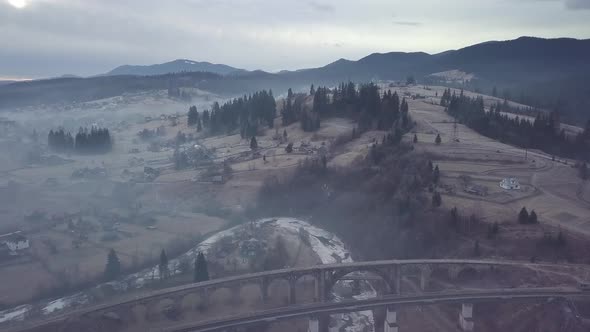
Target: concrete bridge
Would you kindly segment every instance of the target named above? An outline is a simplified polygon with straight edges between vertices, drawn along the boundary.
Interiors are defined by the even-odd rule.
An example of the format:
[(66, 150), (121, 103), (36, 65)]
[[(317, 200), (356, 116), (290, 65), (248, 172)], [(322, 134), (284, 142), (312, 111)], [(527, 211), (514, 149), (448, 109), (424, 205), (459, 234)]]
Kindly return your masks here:
[(565, 299), (584, 298), (590, 299), (590, 292), (584, 292), (577, 289), (557, 288), (531, 288), (527, 289), (502, 289), (479, 291), (465, 291), (407, 295), (408, 296), (389, 296), (360, 300), (348, 300), (330, 303), (315, 303), (304, 305), (298, 305), (239, 315), (201, 322), (196, 322), (174, 326), (164, 330), (168, 332), (216, 331), (225, 330), (230, 330), (235, 327), (270, 322), (282, 319), (290, 319), (309, 316), (310, 324), (308, 331), (315, 332), (320, 330), (319, 317), (333, 314), (375, 309), (379, 307), (386, 307), (386, 317), (384, 323), (384, 331), (390, 332), (398, 331), (396, 308), (407, 305), (430, 305), (442, 303), (458, 303), (463, 306), (459, 316), (459, 324), (465, 330), (473, 331), (473, 305), (480, 302), (518, 300), (540, 300), (552, 298), (561, 298)]
[[(357, 304), (371, 307), (395, 304), (403, 297), (402, 276), (418, 276), (423, 291), (427, 289), (430, 276), (434, 271), (447, 273), (450, 278), (455, 278), (464, 270), (515, 269), (530, 268), (536, 269), (545, 268), (568, 268), (589, 270), (587, 265), (561, 264), (538, 264), (526, 262), (482, 260), (439, 259), (441, 260), (392, 260), (323, 265), (301, 268), (294, 268), (242, 275), (175, 287), (117, 300), (113, 302), (46, 317), (41, 321), (29, 320), (27, 325), (12, 331), (61, 331), (60, 326), (67, 326), (72, 320), (99, 320), (107, 318), (123, 322), (126, 327), (138, 321), (137, 312), (142, 312), (143, 318), (148, 320), (163, 316), (172, 324), (183, 313), (185, 300), (190, 297), (197, 297), (202, 307), (207, 307), (212, 294), (221, 289), (228, 289), (234, 298), (238, 298), (243, 287), (252, 285), (259, 289), (261, 303), (269, 302), (269, 289), (271, 284), (280, 282), (288, 294), (282, 315), (289, 314), (289, 308), (304, 308), (297, 300), (296, 286), (302, 279), (313, 283), (313, 305), (326, 306), (327, 310), (344, 308), (341, 303), (331, 302), (330, 295), (335, 284), (340, 280), (371, 279), (382, 284), (380, 295), (377, 299), (367, 300)], [(470, 302), (463, 305), (465, 329), (469, 331), (470, 313)], [(584, 296), (581, 292), (557, 293), (553, 290), (552, 296), (546, 294), (541, 297), (560, 296)], [(437, 295), (432, 295), (426, 300), (436, 302)], [(516, 293), (497, 293), (509, 297)], [(388, 312), (388, 320), (392, 320), (392, 314)], [(373, 302), (383, 300), (387, 303)], [(193, 327), (199, 331), (202, 327)], [(316, 330), (310, 325), (311, 331)], [(348, 302), (349, 307), (355, 307)], [(394, 329), (385, 331), (397, 331)]]

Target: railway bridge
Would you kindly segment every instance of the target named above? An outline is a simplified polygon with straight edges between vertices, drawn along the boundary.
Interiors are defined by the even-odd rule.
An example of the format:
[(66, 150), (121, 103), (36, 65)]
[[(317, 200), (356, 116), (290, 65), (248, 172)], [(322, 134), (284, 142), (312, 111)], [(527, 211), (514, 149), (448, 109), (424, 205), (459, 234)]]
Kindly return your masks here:
[[(472, 303), (482, 300), (515, 299), (534, 299), (554, 297), (562, 298), (585, 297), (590, 294), (576, 289), (509, 289), (466, 293), (454, 292), (411, 294), (402, 288), (402, 277), (413, 276), (418, 277), (422, 292), (427, 290), (430, 277), (434, 271), (447, 273), (450, 278), (455, 278), (464, 270), (517, 269), (527, 268), (538, 269), (579, 269), (588, 270), (589, 266), (570, 264), (551, 264), (493, 260), (429, 259), (411, 260), (390, 260), (321, 265), (302, 268), (292, 268), (235, 276), (148, 292), (140, 296), (131, 296), (100, 305), (86, 307), (46, 316), (39, 320), (27, 319), (25, 324), (11, 331), (69, 331), (68, 326), (82, 322), (116, 321), (119, 330), (133, 331), (133, 326), (140, 321), (148, 322), (158, 320), (158, 326), (171, 331), (204, 331), (221, 330), (249, 323), (309, 315), (310, 319), (309, 331), (316, 332), (325, 329), (325, 314), (386, 307), (385, 332), (398, 332), (395, 307), (406, 304), (448, 302), (463, 302), (459, 321), (464, 330), (473, 330)], [(269, 287), (279, 281), (288, 296), (281, 305), (274, 304), (246, 316), (227, 317), (210, 324), (205, 321), (194, 322), (178, 327), (178, 321), (186, 311), (207, 310), (212, 294), (222, 289), (228, 290), (234, 300), (239, 300), (242, 287), (253, 286), (257, 289), (262, 304), (269, 304)], [(339, 280), (369, 279), (382, 285), (376, 299), (335, 302), (331, 297), (333, 288)], [(298, 299), (297, 287), (303, 280), (313, 285), (310, 303), (301, 303)], [(188, 298), (198, 299), (198, 305), (186, 305)]]

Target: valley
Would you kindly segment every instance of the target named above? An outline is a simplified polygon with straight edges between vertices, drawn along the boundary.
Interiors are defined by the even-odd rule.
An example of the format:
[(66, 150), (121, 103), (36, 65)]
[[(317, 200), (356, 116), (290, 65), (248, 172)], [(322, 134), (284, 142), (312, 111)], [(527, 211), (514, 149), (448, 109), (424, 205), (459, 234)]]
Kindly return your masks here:
[[(335, 117), (325, 119), (317, 131), (304, 133), (299, 123), (281, 127), (280, 118), (275, 119), (276, 130), (267, 129), (257, 134), (258, 154), (252, 155), (249, 139), (242, 139), (239, 134), (210, 136), (187, 126), (186, 103), (167, 99), (161, 91), (80, 105), (64, 106), (62, 111), (54, 113), (42, 108), (10, 114), (7, 119), (43, 130), (66, 124), (75, 116), (80, 123), (98, 123), (114, 128), (115, 145), (112, 153), (100, 156), (53, 155), (52, 159), (61, 160), (58, 165), (30, 164), (25, 167), (9, 167), (2, 174), (4, 200), (13, 199), (14, 205), (2, 209), (4, 220), (13, 220), (2, 228), (25, 230), (32, 246), (30, 258), (2, 266), (2, 303), (9, 305), (27, 302), (33, 297), (86, 285), (101, 276), (108, 250), (115, 249), (125, 270), (131, 272), (156, 264), (158, 253), (163, 249), (173, 255), (195, 255), (194, 246), (206, 236), (256, 217), (258, 193), (269, 178), (287, 179), (310, 159), (327, 156), (327, 168), (348, 168), (369, 155), (374, 144), (381, 142), (387, 131), (369, 130), (351, 139), (357, 124), (350, 119)], [(570, 260), (585, 262), (572, 248), (582, 247), (589, 230), (587, 185), (579, 181), (571, 160), (555, 159), (540, 151), (525, 151), (489, 139), (454, 121), (438, 103), (445, 88), (438, 86), (399, 86), (383, 83), (379, 88), (406, 96), (414, 126), (403, 138), (416, 154), (425, 156), (440, 169), (439, 190), (442, 196), (442, 206), (432, 212), (457, 208), (461, 214), (475, 218), (455, 244), (447, 244), (445, 257), (463, 257), (469, 253), (482, 227), (498, 223), (502, 229), (499, 237), (488, 241), (480, 237), (485, 256), (530, 259)], [(184, 150), (194, 148), (207, 163), (194, 169), (175, 169), (172, 144), (180, 132), (194, 137), (179, 146)], [(548, 235), (555, 237), (559, 231), (566, 233), (570, 247), (564, 255), (536, 247), (535, 242)], [(517, 216), (522, 207), (537, 211), (540, 226), (518, 225)], [(157, 138), (159, 149), (152, 148), (154, 140), (142, 140), (137, 133), (164, 127), (165, 134)], [(92, 301), (110, 301), (115, 295), (103, 286), (92, 293)], [(505, 190), (500, 187), (501, 180), (512, 177), (519, 181), (520, 190)], [(158, 274), (148, 269), (140, 279), (158, 289)], [(220, 97), (204, 94), (197, 104), (199, 109), (206, 109), (212, 100), (224, 101)], [(28, 292), (19, 291), (11, 281), (22, 283), (22, 273), (27, 273)], [(144, 283), (126, 281), (125, 289), (144, 287)], [(436, 314), (435, 325), (445, 321), (445, 312)], [(34, 120), (23, 121), (26, 112), (38, 114)], [(486, 107), (498, 102), (498, 98), (486, 97)], [(222, 174), (214, 170), (215, 166), (230, 166)], [(72, 177), (73, 172), (87, 169), (82, 177)], [(74, 303), (87, 304), (89, 298), (85, 295)], [(186, 280), (181, 273), (171, 284)], [(311, 107), (314, 99), (305, 98), (306, 107)], [(285, 152), (288, 143), (293, 143), (293, 152)], [(435, 143), (437, 134), (443, 139), (439, 145)], [(43, 150), (42, 155), (51, 155), (51, 151)], [(3, 314), (11, 318), (10, 310)]]

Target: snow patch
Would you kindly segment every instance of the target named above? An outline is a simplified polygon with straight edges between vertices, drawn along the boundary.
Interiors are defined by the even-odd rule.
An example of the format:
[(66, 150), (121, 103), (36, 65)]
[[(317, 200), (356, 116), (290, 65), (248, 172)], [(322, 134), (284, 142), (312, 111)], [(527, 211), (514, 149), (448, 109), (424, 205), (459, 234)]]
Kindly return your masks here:
[[(280, 218), (267, 218), (253, 222), (254, 226), (273, 227), (284, 236), (293, 237), (299, 240), (301, 228), (309, 234), (309, 241), (313, 251), (317, 254), (322, 264), (345, 263), (353, 262), (351, 255), (340, 238), (329, 232), (298, 219), (282, 217)], [(159, 268), (155, 266), (127, 276), (119, 280), (106, 283), (96, 286), (95, 289), (109, 287), (118, 292), (123, 292), (129, 289), (139, 289), (154, 281), (159, 279)], [(335, 330), (351, 332), (374, 331), (374, 322), (371, 310), (351, 313), (332, 315), (332, 319), (336, 322)], [(199, 251), (207, 254), (213, 245), (224, 237), (231, 237), (244, 227), (250, 227), (252, 224), (242, 224), (216, 233), (205, 240), (189, 251), (169, 262), (169, 269), (171, 274), (180, 273), (179, 266), (182, 259), (195, 259)], [(41, 306), (41, 312), (45, 315), (59, 312), (81, 304), (86, 304), (92, 302), (88, 293), (81, 292), (71, 296), (60, 298)], [(0, 312), (0, 323), (8, 321), (23, 320), (26, 314), (33, 308), (30, 304)], [(377, 296), (369, 282), (361, 281), (363, 291), (358, 295), (352, 297), (356, 299), (365, 299)], [(333, 293), (334, 301), (341, 301), (345, 299), (337, 293)], [(349, 281), (340, 282), (344, 287), (351, 288), (353, 283)]]
[(20, 321), (24, 320), (25, 314), (31, 310), (32, 306), (30, 305), (23, 305), (18, 307), (11, 309), (3, 311), (0, 311), (0, 323), (6, 322), (9, 321)]

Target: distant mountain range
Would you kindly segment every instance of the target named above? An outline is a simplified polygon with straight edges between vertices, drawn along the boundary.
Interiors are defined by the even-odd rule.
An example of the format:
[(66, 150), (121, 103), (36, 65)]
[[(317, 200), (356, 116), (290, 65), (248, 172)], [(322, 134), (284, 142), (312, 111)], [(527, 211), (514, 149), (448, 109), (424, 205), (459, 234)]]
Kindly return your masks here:
[(377, 79), (384, 80), (401, 80), (411, 75), (419, 80), (434, 73), (457, 70), (472, 74), (484, 85), (494, 84), (503, 85), (519, 82), (538, 82), (545, 79), (565, 78), (570, 75), (590, 70), (590, 40), (581, 40), (564, 38), (556, 39), (546, 39), (530, 37), (522, 37), (515, 40), (486, 42), (457, 50), (447, 51), (433, 55), (421, 52), (407, 53), (399, 52), (375, 53), (355, 61), (342, 59), (318, 68), (301, 69), (294, 71), (283, 71), (273, 74), (262, 71), (249, 71), (222, 64), (215, 64), (182, 59), (160, 64), (141, 66), (126, 65), (118, 67), (105, 74), (109, 76), (123, 75), (149, 76), (185, 72), (209, 72), (221, 75), (236, 75), (249, 77), (274, 76), (282, 78), (326, 83), (345, 80), (364, 81)]
[(227, 75), (233, 73), (245, 72), (245, 70), (236, 68), (222, 64), (214, 64), (207, 62), (200, 62), (183, 59), (178, 59), (173, 61), (161, 64), (147, 65), (126, 65), (120, 66), (101, 76), (126, 75), (146, 76), (161, 75), (170, 73), (191, 72), (209, 72), (221, 75)]
[[(277, 94), (284, 92), (288, 88), (307, 89), (310, 84), (332, 86), (340, 82), (350, 80), (359, 83), (374, 80), (390, 80), (405, 81), (408, 76), (414, 76), (419, 84), (438, 84), (464, 88), (490, 94), (494, 86), (503, 97), (528, 104), (559, 111), (571, 122), (585, 122), (590, 116), (590, 39), (582, 40), (565, 38), (549, 39), (522, 37), (514, 40), (487, 42), (438, 54), (393, 52), (389, 53), (374, 53), (356, 61), (341, 59), (322, 67), (272, 73), (261, 71), (248, 71), (226, 65), (180, 59), (167, 63), (145, 66), (121, 66), (103, 75), (89, 78), (63, 78), (8, 84), (0, 87), (0, 108), (40, 102), (54, 102), (58, 97), (76, 100), (85, 100), (141, 90), (167, 88), (171, 82), (178, 86), (190, 86), (228, 96), (252, 92), (262, 89), (272, 89)], [(456, 78), (450, 81), (445, 73)], [(104, 86), (105, 82), (112, 82)]]
[(349, 76), (352, 80), (389, 79), (400, 80), (412, 75), (419, 79), (432, 73), (456, 70), (472, 73), (481, 80), (491, 83), (503, 84), (523, 81), (534, 82), (548, 78), (565, 77), (574, 74), (590, 70), (590, 39), (582, 40), (562, 38), (558, 39), (545, 39), (529, 37), (522, 37), (515, 40), (486, 42), (461, 49), (448, 51), (432, 55), (425, 53), (406, 53), (394, 52), (381, 54), (375, 53), (356, 61), (341, 59), (323, 67), (287, 73), (284, 75), (297, 75), (311, 79), (322, 78), (345, 79)]
[(11, 80), (4, 80), (0, 79), (0, 86), (9, 84), (14, 83), (17, 81)]

